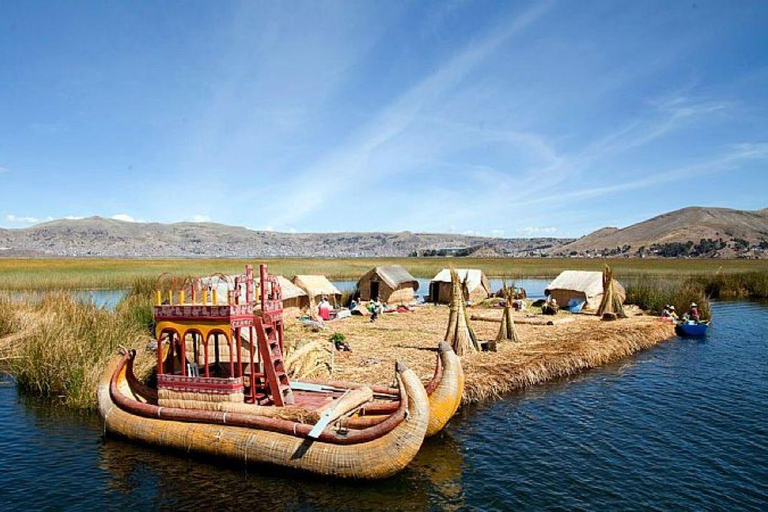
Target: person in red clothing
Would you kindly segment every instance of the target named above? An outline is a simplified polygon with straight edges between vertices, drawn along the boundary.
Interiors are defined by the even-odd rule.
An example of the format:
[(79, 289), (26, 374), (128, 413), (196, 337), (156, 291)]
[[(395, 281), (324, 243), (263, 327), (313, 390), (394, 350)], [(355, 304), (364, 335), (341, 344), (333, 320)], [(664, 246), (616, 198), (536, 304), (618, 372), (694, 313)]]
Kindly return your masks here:
[(692, 302), (690, 308), (688, 312), (688, 315), (689, 319), (699, 323), (700, 320), (700, 314), (698, 310), (696, 302)]

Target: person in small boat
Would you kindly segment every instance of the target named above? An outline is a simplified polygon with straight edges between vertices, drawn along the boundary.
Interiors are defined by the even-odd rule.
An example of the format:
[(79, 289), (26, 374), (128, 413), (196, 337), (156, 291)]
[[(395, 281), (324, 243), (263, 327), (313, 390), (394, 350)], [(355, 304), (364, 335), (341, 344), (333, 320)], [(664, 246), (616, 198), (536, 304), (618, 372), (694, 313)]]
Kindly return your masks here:
[(677, 314), (673, 305), (666, 305), (662, 314), (663, 319), (664, 318), (670, 318), (676, 322), (680, 319), (679, 318)]
[(689, 310), (687, 314), (688, 318), (693, 321), (697, 323), (699, 323), (701, 318), (700, 315), (696, 302), (692, 302)]

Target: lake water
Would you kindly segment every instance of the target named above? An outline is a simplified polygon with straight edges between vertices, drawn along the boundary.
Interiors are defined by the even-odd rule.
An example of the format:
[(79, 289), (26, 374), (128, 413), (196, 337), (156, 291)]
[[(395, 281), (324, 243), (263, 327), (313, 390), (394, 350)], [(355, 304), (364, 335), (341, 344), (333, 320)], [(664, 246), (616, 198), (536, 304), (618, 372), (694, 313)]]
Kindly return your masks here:
[(248, 504), (273, 510), (462, 509), (499, 510), (522, 509), (581, 510), (768, 510), (768, 305), (746, 302), (725, 302), (712, 305), (715, 320), (706, 340), (675, 339), (623, 362), (508, 396), (504, 401), (463, 409), (440, 438), (428, 440), (415, 461), (402, 473), (386, 481), (355, 483), (325, 480), (280, 469), (212, 464), (103, 437), (99, 420), (53, 407), (47, 402), (21, 394), (7, 377), (0, 384), (0, 510), (79, 509), (151, 510), (160, 509), (218, 510), (240, 508)]

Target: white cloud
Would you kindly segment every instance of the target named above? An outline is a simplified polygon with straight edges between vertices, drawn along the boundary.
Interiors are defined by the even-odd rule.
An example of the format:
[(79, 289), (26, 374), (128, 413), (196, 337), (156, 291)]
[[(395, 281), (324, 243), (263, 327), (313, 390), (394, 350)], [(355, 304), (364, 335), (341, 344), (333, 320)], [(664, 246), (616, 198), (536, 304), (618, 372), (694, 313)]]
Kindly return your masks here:
[(5, 216), (5, 221), (13, 223), (21, 223), (30, 224), (42, 222), (42, 219), (37, 218), (29, 216), (18, 216), (11, 214)]
[(517, 229), (517, 232), (529, 235), (538, 234), (548, 234), (555, 233), (558, 229), (555, 227), (525, 227)]
[(111, 219), (126, 222), (132, 222), (130, 223), (138, 222), (133, 217), (127, 214), (123, 213), (120, 214), (112, 215)]
[(68, 215), (68, 216), (63, 217), (63, 219), (68, 220), (79, 220), (85, 218), (81, 216)]
[(196, 214), (191, 216), (189, 220), (192, 222), (201, 223), (212, 222), (212, 220), (210, 216), (202, 214)]

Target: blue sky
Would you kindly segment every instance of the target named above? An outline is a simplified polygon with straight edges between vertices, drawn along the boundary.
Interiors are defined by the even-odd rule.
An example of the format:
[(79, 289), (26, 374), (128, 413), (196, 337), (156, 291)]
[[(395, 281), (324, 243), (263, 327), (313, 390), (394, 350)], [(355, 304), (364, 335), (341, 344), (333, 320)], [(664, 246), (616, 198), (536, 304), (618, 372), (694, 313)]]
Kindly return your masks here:
[(24, 227), (50, 218), (99, 216), (159, 222), (205, 220), (279, 231), (426, 231), (508, 236), (578, 236), (607, 225), (625, 226), (666, 211), (692, 205), (758, 209), (768, 205), (768, 2), (687, 1), (683, 2), (273, 2), (174, 1), (158, 2), (0, 0), (0, 227)]

